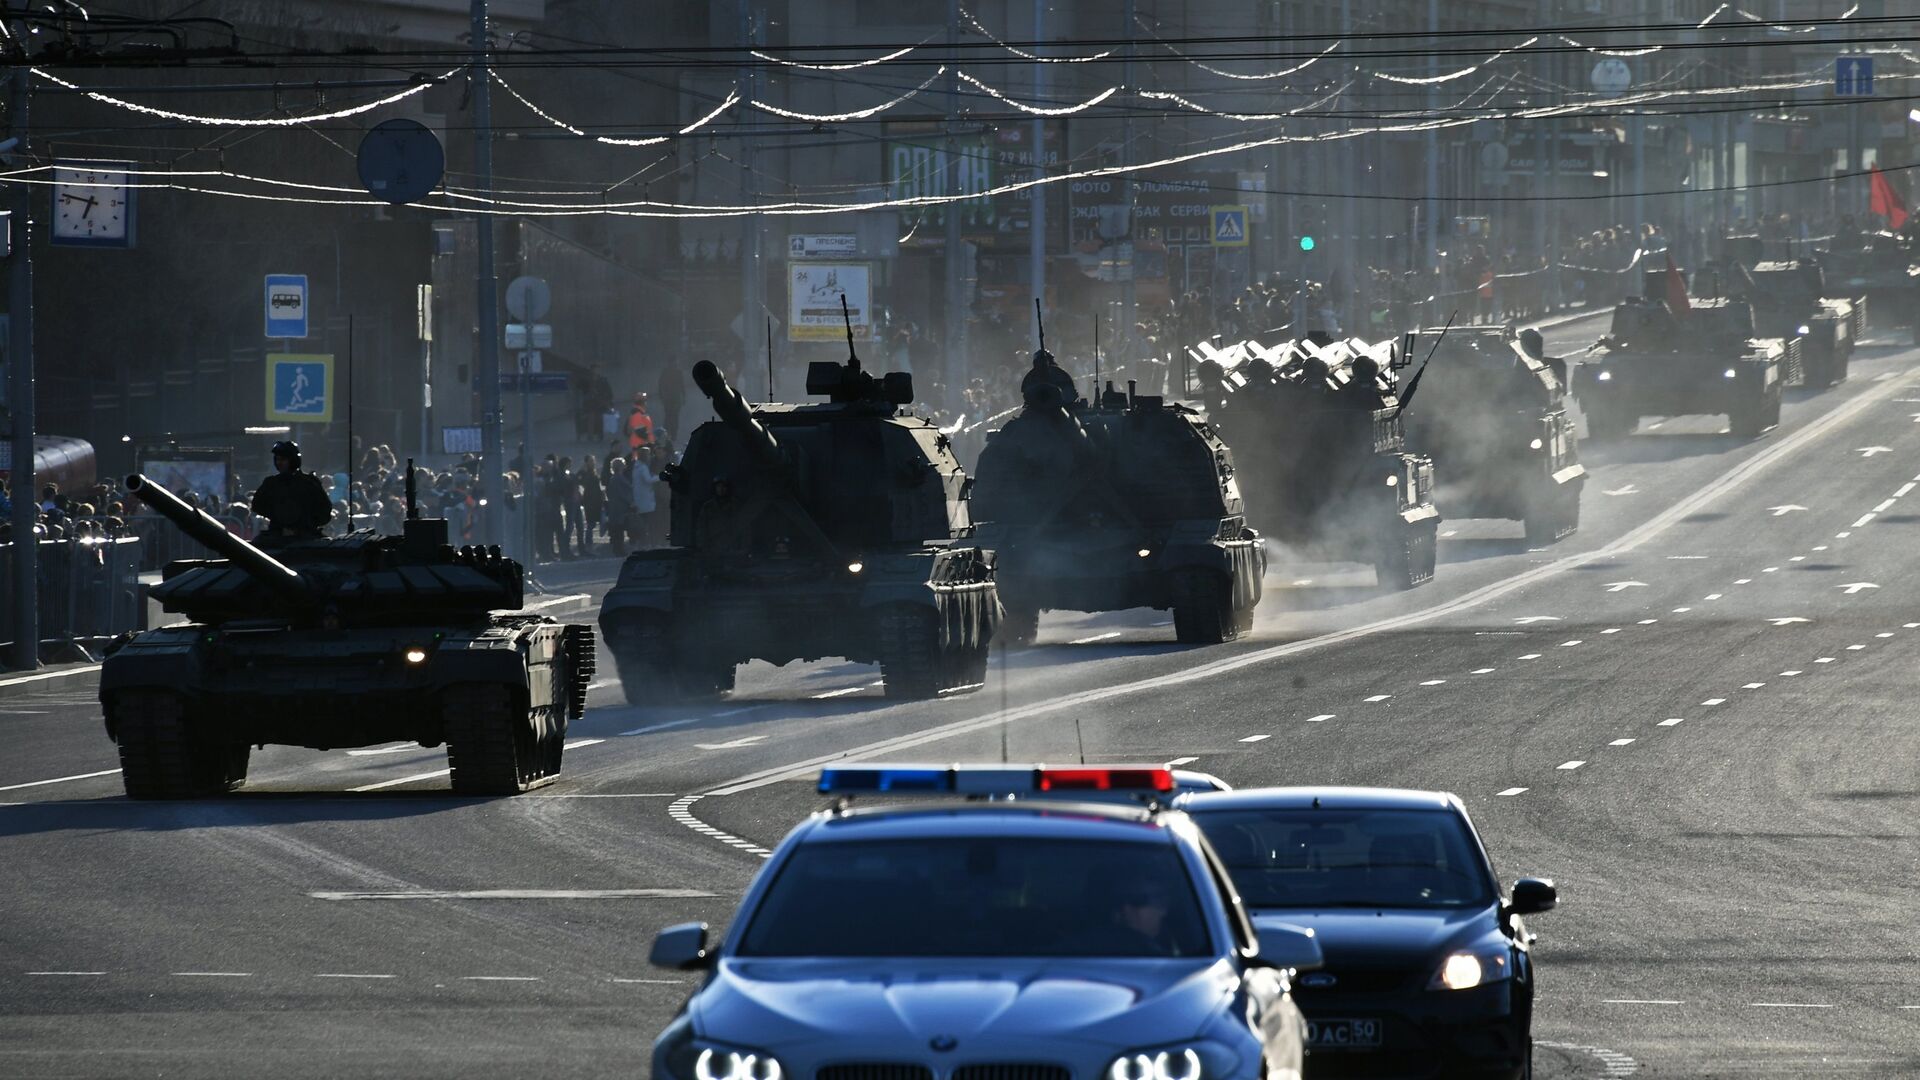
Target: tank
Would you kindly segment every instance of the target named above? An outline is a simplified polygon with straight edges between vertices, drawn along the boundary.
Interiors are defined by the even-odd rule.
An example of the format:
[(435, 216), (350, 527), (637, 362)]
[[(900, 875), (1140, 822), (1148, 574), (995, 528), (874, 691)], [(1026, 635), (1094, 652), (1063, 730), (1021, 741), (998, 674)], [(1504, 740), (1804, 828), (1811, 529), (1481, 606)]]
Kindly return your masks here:
[(984, 681), (988, 650), (1001, 618), (992, 554), (971, 541), (967, 477), (953, 453), (950, 439), (931, 422), (910, 413), (911, 377), (903, 372), (874, 378), (854, 359), (810, 364), (806, 391), (827, 401), (749, 407), (710, 361), (694, 365), (693, 378), (718, 417), (693, 431), (680, 462), (662, 472), (671, 490), (669, 547), (632, 553), (603, 604), (599, 623), (630, 703), (711, 698), (732, 690), (737, 664), (757, 659), (777, 664), (828, 657), (879, 664), (888, 698), (920, 698), (975, 689)]
[(1581, 494), (1587, 477), (1566, 405), (1566, 361), (1545, 356), (1537, 334), (1521, 334), (1511, 327), (1473, 326), (1429, 330), (1415, 337), (1411, 353), (1430, 358), (1415, 399), (1402, 414), (1408, 446), (1432, 458), (1445, 483), (1436, 498), (1449, 517), (1500, 518), (1522, 521), (1530, 544), (1554, 543), (1578, 530)]
[(163, 487), (136, 473), (125, 481), (129, 491), (221, 558), (170, 562), (149, 595), (188, 621), (128, 635), (110, 646), (100, 672), (100, 695), (108, 734), (117, 742), (126, 792), (134, 798), (194, 797), (235, 790), (245, 783), (250, 747), (278, 743), (326, 750), (412, 739), (427, 748), (447, 744), (452, 788), (462, 794), (509, 795), (550, 783), (559, 773), (567, 724), (582, 714), (595, 662), (593, 629), (523, 613), (523, 569), (493, 548), (451, 547), (445, 520), (410, 517), (398, 537), (362, 530), (349, 535), (290, 541), (266, 551), (237, 537)]
[(1817, 260), (1759, 261), (1727, 285), (1730, 294), (1747, 299), (1753, 312), (1756, 335), (1761, 338), (1798, 339), (1797, 371), (1789, 371), (1788, 384), (1823, 389), (1845, 381), (1859, 330), (1863, 329), (1865, 297), (1841, 298), (1828, 296), (1823, 268)]
[(1642, 417), (1726, 414), (1732, 434), (1750, 438), (1768, 431), (1779, 422), (1782, 390), (1791, 364), (1798, 362), (1798, 339), (1756, 338), (1751, 307), (1747, 301), (1726, 298), (1690, 300), (1691, 310), (1675, 315), (1650, 282), (1648, 296), (1627, 298), (1614, 309), (1609, 333), (1595, 343), (1572, 373), (1572, 391), (1586, 419), (1588, 437), (1598, 441), (1618, 440), (1633, 431)]
[(1002, 638), (1018, 645), (1031, 642), (1042, 610), (1103, 611), (1137, 608), (1172, 609), (1177, 640), (1205, 644), (1230, 640), (1250, 629), (1267, 561), (1259, 535), (1247, 525), (1231, 452), (1197, 407), (1139, 394), (1133, 382), (1121, 393), (1110, 383), (1097, 400), (1062, 405), (1056, 396), (1030, 401), (998, 431), (991, 434), (979, 458), (973, 504), (978, 541), (995, 553), (998, 587), (1005, 613)]
[(1867, 327), (1890, 335), (1903, 330), (1911, 333), (1913, 342), (1920, 345), (1920, 321), (1916, 321), (1916, 308), (1920, 308), (1920, 272), (1911, 243), (1900, 235), (1884, 232), (1836, 235), (1827, 249), (1816, 253), (1823, 268), (1823, 296), (1854, 301), (1858, 312), (1855, 337), (1863, 336)]
[[(1382, 587), (1409, 589), (1432, 580), (1440, 513), (1433, 503), (1434, 465), (1430, 458), (1407, 451), (1396, 388), (1394, 344), (1320, 340), (1291, 341), (1270, 349), (1249, 341), (1230, 353), (1211, 352), (1212, 362), (1228, 361), (1226, 368), (1202, 374), (1222, 436), (1233, 449), (1253, 523), (1264, 535), (1306, 556), (1372, 564)], [(1357, 378), (1354, 363), (1361, 361), (1378, 374)]]

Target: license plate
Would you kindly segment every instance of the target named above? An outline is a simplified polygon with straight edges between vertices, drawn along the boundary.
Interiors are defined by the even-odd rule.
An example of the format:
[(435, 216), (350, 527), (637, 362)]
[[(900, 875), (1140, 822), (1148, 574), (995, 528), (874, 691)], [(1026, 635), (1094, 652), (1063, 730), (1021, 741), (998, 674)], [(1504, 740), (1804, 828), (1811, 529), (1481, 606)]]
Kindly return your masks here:
[(1377, 1019), (1309, 1019), (1307, 1045), (1312, 1050), (1367, 1050), (1379, 1048), (1382, 1044), (1382, 1022)]

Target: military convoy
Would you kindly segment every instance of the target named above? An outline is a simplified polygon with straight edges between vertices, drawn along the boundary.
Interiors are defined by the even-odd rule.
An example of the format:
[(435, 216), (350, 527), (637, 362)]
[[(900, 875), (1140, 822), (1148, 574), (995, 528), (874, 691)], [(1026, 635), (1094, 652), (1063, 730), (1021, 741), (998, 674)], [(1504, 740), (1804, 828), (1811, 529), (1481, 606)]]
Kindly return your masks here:
[(150, 596), (190, 621), (133, 634), (111, 645), (101, 669), (99, 690), (108, 734), (118, 745), (125, 790), (133, 798), (183, 798), (232, 792), (246, 780), (251, 747), (270, 743), (332, 750), (409, 739), (427, 748), (447, 744), (453, 790), (461, 794), (512, 795), (550, 782), (559, 774), (567, 725), (582, 714), (595, 665), (593, 629), (513, 612), (523, 606), (523, 568), (493, 548), (452, 547), (445, 520), (408, 517), (400, 537), (358, 531), (346, 536), (292, 540), (266, 551), (234, 536), (213, 519), (139, 474), (127, 479), (127, 490), (223, 558), (171, 562)]
[(1267, 561), (1259, 535), (1247, 526), (1231, 452), (1196, 407), (1138, 393), (1131, 382), (1123, 393), (1109, 384), (1096, 400), (1063, 401), (1059, 394), (1033, 393), (1020, 412), (990, 436), (979, 459), (973, 501), (977, 542), (995, 552), (1000, 596), (1006, 611), (1001, 636), (1016, 645), (1032, 642), (1041, 610), (1103, 611), (1133, 608), (1172, 609), (1177, 641), (1216, 644), (1250, 630)]
[(601, 609), (600, 626), (630, 702), (711, 698), (733, 689), (736, 665), (756, 658), (778, 664), (832, 656), (879, 664), (888, 698), (921, 698), (974, 689), (984, 682), (988, 651), (1001, 617), (992, 554), (973, 540), (967, 497), (969, 482), (939, 428), (902, 408), (913, 401), (910, 375), (898, 372), (875, 378), (852, 356), (846, 364), (810, 364), (806, 390), (828, 402), (748, 406), (710, 361), (694, 365), (693, 378), (719, 417), (692, 432), (681, 462), (662, 471), (671, 491), (670, 546), (629, 555)]
[(1798, 371), (1789, 376), (1788, 383), (1823, 389), (1845, 381), (1855, 344), (1865, 329), (1865, 296), (1846, 298), (1828, 296), (1823, 265), (1814, 259), (1763, 261), (1745, 269), (1735, 294), (1747, 298), (1753, 311), (1756, 337), (1798, 341)]
[(1539, 333), (1500, 326), (1442, 327), (1414, 336), (1415, 350), (1429, 342), (1428, 365), (1419, 387), (1417, 404), (1403, 413), (1408, 446), (1431, 457), (1443, 483), (1439, 501), (1450, 517), (1518, 519), (1523, 522), (1528, 542), (1538, 545), (1560, 540), (1577, 530), (1586, 471), (1579, 461), (1577, 437), (1566, 409), (1567, 369), (1564, 359), (1546, 357)]
[(1440, 513), (1433, 503), (1434, 467), (1430, 457), (1408, 452), (1396, 391), (1394, 343), (1321, 340), (1290, 341), (1272, 349), (1247, 341), (1230, 353), (1215, 352), (1200, 370), (1214, 402), (1212, 415), (1237, 457), (1252, 522), (1263, 534), (1305, 555), (1372, 564), (1381, 586), (1407, 590), (1431, 580), (1435, 570)]
[(1873, 232), (1838, 236), (1817, 256), (1824, 270), (1825, 297), (1857, 300), (1862, 308), (1862, 321), (1882, 331), (1911, 330), (1915, 343), (1920, 344), (1920, 271), (1911, 242), (1901, 235), (1887, 232)]
[(1793, 366), (1799, 364), (1799, 339), (1756, 338), (1752, 308), (1746, 299), (1691, 299), (1676, 312), (1655, 283), (1663, 274), (1649, 273), (1647, 295), (1627, 298), (1614, 309), (1609, 333), (1589, 349), (1589, 357), (1573, 371), (1572, 390), (1586, 418), (1588, 436), (1597, 441), (1617, 440), (1632, 432), (1642, 418), (1703, 414), (1727, 414), (1732, 433), (1746, 438), (1762, 434), (1779, 423), (1783, 387)]

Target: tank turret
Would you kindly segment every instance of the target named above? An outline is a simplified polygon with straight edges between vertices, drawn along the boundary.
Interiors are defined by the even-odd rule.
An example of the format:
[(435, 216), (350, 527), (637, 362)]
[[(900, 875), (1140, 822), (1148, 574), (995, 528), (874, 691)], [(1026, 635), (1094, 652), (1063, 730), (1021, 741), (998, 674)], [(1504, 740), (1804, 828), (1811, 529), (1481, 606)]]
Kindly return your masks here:
[(319, 598), (311, 583), (285, 564), (229, 532), (211, 516), (189, 505), (166, 488), (137, 473), (127, 477), (125, 483), (128, 491), (191, 537), (222, 556), (284, 602), (297, 606), (312, 606)]

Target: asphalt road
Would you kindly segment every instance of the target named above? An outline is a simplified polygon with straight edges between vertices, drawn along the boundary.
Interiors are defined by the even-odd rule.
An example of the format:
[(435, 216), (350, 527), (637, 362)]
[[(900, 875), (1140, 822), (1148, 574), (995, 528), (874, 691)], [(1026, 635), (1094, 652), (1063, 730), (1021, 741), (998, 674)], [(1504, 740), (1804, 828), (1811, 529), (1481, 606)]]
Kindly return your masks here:
[[(1848, 384), (1819, 395), (1791, 394), (1780, 429), (1748, 442), (1701, 418), (1674, 420), (1594, 452), (1581, 532), (1551, 549), (1527, 549), (1516, 522), (1447, 522), (1438, 580), (1409, 594), (1378, 594), (1366, 569), (1278, 560), (1253, 638), (1208, 650), (1177, 647), (1160, 613), (1046, 619), (1038, 648), (997, 659), (982, 693), (906, 706), (879, 699), (874, 669), (836, 663), (748, 668), (727, 703), (692, 711), (628, 705), (610, 680), (597, 687), (558, 784), (521, 799), (486, 801), (447, 795), (444, 753), (399, 745), (358, 753), (256, 752), (248, 791), (222, 801), (138, 805), (121, 798), (115, 758), (91, 699), (55, 691), (0, 707), (0, 1006), (0, 1076), (644, 1076), (648, 1043), (692, 983), (644, 964), (653, 932), (687, 918), (723, 924), (769, 846), (821, 801), (810, 788), (818, 762), (851, 754), (900, 760), (1183, 760), (1243, 787), (1285, 782), (1378, 784), (1454, 790), (1471, 806), (1503, 876), (1555, 877), (1563, 906), (1538, 919), (1541, 984), (1536, 1028), (1542, 1076), (1920, 1075), (1920, 986), (1912, 976), (1920, 743), (1909, 730), (1920, 625), (1911, 552), (1920, 521), (1920, 352), (1865, 349)], [(1591, 323), (1549, 337), (1585, 344)]]

